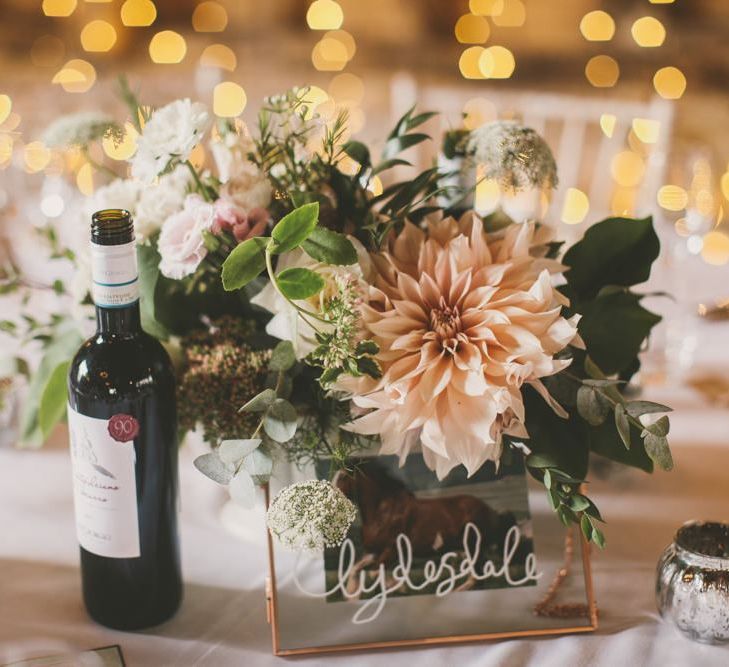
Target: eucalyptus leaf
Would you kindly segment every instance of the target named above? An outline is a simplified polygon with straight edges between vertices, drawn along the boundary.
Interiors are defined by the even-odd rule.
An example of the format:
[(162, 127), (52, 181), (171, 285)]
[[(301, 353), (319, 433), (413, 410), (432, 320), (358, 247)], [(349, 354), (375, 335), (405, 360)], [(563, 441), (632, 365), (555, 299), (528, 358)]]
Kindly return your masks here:
[(199, 471), (212, 480), (222, 485), (227, 485), (231, 480), (233, 476), (233, 470), (222, 461), (216, 452), (210, 452), (197, 457), (193, 462), (195, 466)]
[(222, 266), (222, 280), (225, 291), (230, 291), (242, 288), (259, 275), (266, 267), (266, 256), (265, 252), (268, 241), (265, 237), (253, 237), (238, 245), (225, 260)]
[(281, 271), (276, 277), (277, 284), (282, 294), (289, 299), (300, 300), (309, 298), (320, 292), (325, 287), (325, 280), (317, 273), (307, 268), (293, 267)]
[(38, 415), (39, 425), (44, 438), (49, 436), (53, 428), (65, 415), (68, 400), (67, 381), (68, 373), (71, 361), (64, 361), (57, 365), (51, 374), (43, 390), (40, 401)]
[(232, 499), (235, 503), (245, 508), (251, 508), (255, 505), (256, 493), (255, 485), (253, 479), (247, 471), (240, 470), (231, 480), (229, 484), (229, 492)]
[(351, 265), (357, 263), (357, 254), (352, 242), (343, 235), (337, 232), (321, 227), (316, 227), (302, 244), (302, 249), (312, 258), (323, 263), (333, 265)]
[(627, 449), (629, 449), (631, 445), (630, 428), (630, 424), (626, 410), (622, 403), (618, 403), (615, 408), (615, 424), (622, 441)]
[(664, 470), (669, 471), (673, 468), (673, 462), (667, 439), (663, 436), (656, 436), (649, 432), (645, 431), (643, 440), (646, 452), (653, 462)]
[(577, 393), (577, 408), (579, 415), (592, 426), (597, 426), (603, 423), (607, 417), (610, 411), (610, 407), (606, 400), (594, 389), (587, 386), (582, 386)]
[(645, 429), (653, 435), (660, 437), (665, 437), (669, 432), (670, 426), (670, 422), (668, 416), (663, 416), (653, 423), (649, 425), (645, 426)]
[[(269, 370), (276, 372), (285, 372), (292, 368), (296, 362), (295, 352), (291, 341), (286, 340), (278, 343), (273, 350), (269, 364)], [(274, 395), (271, 404), (276, 399)]]
[(276, 398), (276, 393), (273, 389), (267, 388), (255, 396), (239, 409), (238, 412), (263, 412), (268, 409)]
[(264, 426), (264, 430), (268, 436), (277, 442), (282, 443), (286, 442), (294, 436), (297, 426), (297, 414), (295, 409), (291, 403), (284, 399), (278, 398), (272, 405), (267, 412), (263, 422)]
[(271, 233), (274, 243), (271, 249), (271, 253), (278, 254), (288, 252), (299, 246), (312, 232), (317, 225), (319, 213), (319, 202), (312, 202), (299, 207), (287, 214), (276, 224)]
[(217, 451), (218, 455), (223, 463), (232, 464), (237, 464), (243, 459), (255, 451), (257, 447), (261, 444), (261, 439), (245, 439), (223, 440), (220, 444)]
[(268, 482), (272, 473), (273, 465), (272, 458), (259, 449), (258, 448), (243, 460), (242, 467), (253, 479), (254, 483), (261, 485)]
[(672, 408), (664, 405), (648, 401), (638, 400), (628, 402), (625, 407), (627, 412), (631, 417), (638, 418), (645, 414), (660, 413), (671, 412)]

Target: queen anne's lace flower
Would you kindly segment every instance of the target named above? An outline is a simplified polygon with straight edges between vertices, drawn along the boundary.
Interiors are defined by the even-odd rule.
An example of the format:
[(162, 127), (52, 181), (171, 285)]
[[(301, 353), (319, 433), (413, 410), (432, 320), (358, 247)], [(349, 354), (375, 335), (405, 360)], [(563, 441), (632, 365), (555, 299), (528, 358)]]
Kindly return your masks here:
[(337, 546), (341, 544), (356, 516), (356, 507), (342, 492), (326, 480), (310, 480), (293, 484), (283, 489), (272, 502), (267, 515), (267, 523), (270, 530), (284, 546), (295, 551), (317, 552), (325, 548)]
[(123, 131), (110, 116), (94, 111), (84, 111), (77, 113), (61, 116), (49, 125), (43, 136), (43, 141), (49, 148), (65, 148), (75, 146), (85, 146), (108, 135), (119, 142), (123, 137)]
[(565, 319), (560, 311), (567, 301), (552, 285), (550, 274), (564, 269), (557, 261), (533, 256), (529, 250), (547, 240), (538, 237), (546, 231), (528, 223), (511, 225), (500, 234), (486, 235), (480, 218), (468, 213), (459, 222), (451, 218), (429, 224), (429, 235), (410, 223), (385, 252), (371, 255), (371, 269), (364, 274), (370, 285), (362, 310), (365, 334), (379, 345), (380, 352), (375, 356), (384, 371), (381, 379), (342, 377), (338, 387), (351, 393), (354, 405), (371, 410), (346, 427), (358, 433), (381, 436), (382, 454), (398, 454), (402, 461), (418, 442), (422, 444), (425, 461), (442, 478), (455, 466), (462, 463), (471, 475), (488, 460), (500, 459), (503, 434), (527, 437), (522, 389), (525, 382), (538, 390), (559, 414), (566, 415), (560, 406), (550, 397), (540, 378), (558, 373), (571, 362), (553, 357), (576, 337), (577, 318)]
[(467, 151), (474, 161), (483, 166), (485, 178), (496, 180), (508, 189), (518, 190), (528, 186), (538, 188), (546, 187), (553, 188), (557, 185), (557, 167), (551, 150), (546, 142), (535, 130), (512, 121), (493, 121), (482, 126), (472, 132), (468, 142)]
[(192, 150), (209, 128), (212, 122), (209, 112), (203, 103), (192, 103), (190, 98), (175, 101), (155, 111), (144, 127), (143, 131), (137, 141), (137, 150), (132, 160), (132, 175), (145, 182), (150, 183), (170, 166), (171, 161), (183, 162), (187, 160)]

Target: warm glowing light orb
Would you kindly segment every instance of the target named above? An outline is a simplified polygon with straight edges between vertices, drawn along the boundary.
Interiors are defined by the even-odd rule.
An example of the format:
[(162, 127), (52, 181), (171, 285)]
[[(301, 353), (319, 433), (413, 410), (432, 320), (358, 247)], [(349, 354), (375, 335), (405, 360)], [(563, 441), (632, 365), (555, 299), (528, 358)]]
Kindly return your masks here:
[(94, 191), (94, 185), (93, 170), (91, 166), (87, 161), (78, 170), (76, 176), (76, 183), (80, 192), (86, 196), (91, 196)]
[(458, 42), (466, 44), (481, 44), (487, 41), (490, 33), (490, 28), (487, 19), (480, 15), (471, 14), (467, 14), (460, 17), (457, 21), (455, 27), (455, 35)]
[(88, 52), (107, 52), (113, 47), (117, 39), (117, 34), (115, 29), (109, 22), (102, 20), (93, 20), (84, 26), (81, 32), (80, 38), (83, 49)]
[(42, 170), (47, 166), (51, 159), (51, 151), (40, 141), (34, 141), (29, 143), (25, 146), (23, 156), (26, 169), (29, 173), (34, 173)]
[(589, 211), (589, 198), (584, 192), (576, 188), (568, 188), (565, 195), (561, 218), (562, 222), (569, 224), (578, 224), (583, 222)]
[(237, 59), (235, 54), (231, 48), (222, 44), (213, 44), (206, 47), (200, 57), (200, 64), (204, 66), (217, 67), (230, 71), (234, 71), (237, 66)]
[(481, 72), (485, 78), (498, 79), (505, 79), (511, 77), (515, 68), (515, 59), (511, 51), (505, 47), (501, 46), (492, 46), (487, 48), (480, 54), (478, 65)]
[(472, 46), (465, 49), (462, 53), (459, 59), (459, 69), (463, 77), (469, 79), (483, 79), (484, 77), (479, 66), (480, 59), (485, 50), (482, 46)]
[(342, 43), (346, 50), (347, 54), (347, 60), (351, 60), (354, 56), (356, 52), (356, 44), (353, 36), (345, 30), (333, 30), (325, 33), (323, 37), (334, 39)]
[(41, 199), (40, 206), (41, 211), (46, 217), (53, 218), (59, 217), (63, 213), (65, 206), (63, 198), (58, 194), (54, 193), (46, 196)]
[(102, 147), (106, 155), (112, 159), (122, 161), (127, 160), (133, 156), (136, 151), (136, 145), (138, 133), (132, 123), (126, 122), (124, 125), (124, 135), (121, 142), (115, 143), (113, 137), (107, 136), (102, 139)]
[(686, 78), (680, 69), (670, 66), (659, 69), (654, 76), (653, 81), (654, 87), (657, 93), (662, 97), (666, 99), (679, 99), (684, 94), (686, 87)]
[(52, 83), (60, 84), (63, 89), (67, 92), (76, 93), (83, 93), (87, 91), (92, 87), (96, 80), (96, 72), (93, 66), (87, 61), (80, 59), (73, 59), (65, 63), (52, 79)]
[(715, 230), (707, 233), (703, 238), (701, 253), (702, 258), (706, 263), (717, 266), (724, 265), (729, 263), (729, 236), (724, 232)]
[(631, 33), (635, 42), (641, 47), (652, 48), (661, 46), (665, 40), (666, 32), (662, 23), (654, 17), (646, 16), (636, 20), (631, 27)]
[(501, 12), (494, 14), (492, 19), (495, 25), (502, 27), (520, 27), (525, 23), (526, 17), (526, 9), (522, 0), (503, 0), (502, 8)]
[(142, 27), (151, 25), (155, 20), (157, 16), (157, 11), (154, 3), (150, 0), (126, 0), (122, 6), (121, 11), (121, 19), (124, 26), (131, 27)]
[(247, 101), (247, 97), (243, 88), (237, 83), (230, 81), (225, 81), (215, 86), (213, 93), (213, 109), (215, 114), (221, 117), (232, 118), (241, 114), (245, 108)]
[(332, 0), (315, 0), (309, 7), (306, 16), (307, 23), (310, 29), (315, 30), (336, 30), (340, 28), (343, 22), (343, 13), (340, 5)]
[(590, 84), (596, 87), (611, 87), (615, 85), (618, 80), (620, 72), (618, 62), (611, 57), (606, 55), (598, 55), (591, 58), (586, 65), (585, 70), (585, 74)]
[(632, 151), (622, 151), (614, 156), (611, 162), (611, 174), (618, 185), (629, 188), (639, 185), (644, 175), (645, 169), (645, 165), (643, 160), (639, 155)]
[(5, 94), (0, 94), (0, 126), (7, 120), (11, 113), (12, 109), (12, 101), (9, 95)]
[(484, 16), (497, 16), (503, 13), (505, 6), (505, 0), (469, 0), (469, 8), (471, 13)]
[(192, 20), (192, 24), (195, 31), (200, 32), (222, 32), (226, 28), (228, 21), (227, 13), (224, 7), (220, 4), (212, 0), (207, 0), (197, 5), (193, 13)]
[(657, 195), (657, 201), (660, 206), (666, 210), (673, 211), (680, 211), (685, 209), (688, 202), (688, 194), (685, 189), (677, 185), (667, 184), (659, 188)]
[(73, 13), (77, 5), (77, 0), (43, 0), (42, 5), (42, 10), (45, 15), (51, 17), (68, 17)]
[(181, 62), (186, 55), (187, 47), (184, 37), (175, 31), (170, 30), (167, 30), (156, 33), (152, 38), (149, 45), (149, 52), (151, 60), (155, 63), (162, 64), (175, 64)]
[(600, 10), (595, 10), (584, 15), (580, 23), (580, 30), (585, 39), (589, 41), (608, 41), (613, 38), (615, 31), (615, 23), (611, 15), (604, 11)]
[(602, 114), (599, 121), (600, 127), (603, 132), (607, 137), (611, 138), (613, 135), (617, 119), (614, 114)]
[(632, 127), (633, 131), (640, 141), (646, 144), (653, 144), (657, 142), (660, 130), (660, 122), (654, 119), (634, 118), (632, 122)]
[(314, 67), (320, 71), (341, 71), (347, 65), (347, 50), (343, 43), (333, 38), (324, 37), (313, 47), (311, 56)]
[(339, 104), (359, 104), (362, 100), (364, 96), (365, 86), (363, 80), (359, 77), (350, 73), (343, 73), (334, 76), (328, 87), (329, 93)]

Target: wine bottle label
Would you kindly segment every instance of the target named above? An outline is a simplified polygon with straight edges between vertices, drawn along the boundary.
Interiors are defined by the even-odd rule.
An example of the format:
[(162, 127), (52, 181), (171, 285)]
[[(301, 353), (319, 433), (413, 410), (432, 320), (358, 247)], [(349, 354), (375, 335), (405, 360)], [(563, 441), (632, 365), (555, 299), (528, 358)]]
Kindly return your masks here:
[(73, 477), (75, 515), (78, 540), (83, 548), (94, 554), (111, 558), (132, 558), (140, 556), (139, 524), (136, 487), (134, 439), (139, 429), (139, 424), (133, 416), (123, 414), (115, 415), (110, 419), (99, 419), (80, 414), (68, 405), (68, 418)]
[(139, 294), (136, 249), (136, 243), (132, 242), (124, 245), (102, 245), (91, 243), (92, 280), (92, 296), (94, 303), (98, 306), (109, 308), (124, 307), (138, 300)]

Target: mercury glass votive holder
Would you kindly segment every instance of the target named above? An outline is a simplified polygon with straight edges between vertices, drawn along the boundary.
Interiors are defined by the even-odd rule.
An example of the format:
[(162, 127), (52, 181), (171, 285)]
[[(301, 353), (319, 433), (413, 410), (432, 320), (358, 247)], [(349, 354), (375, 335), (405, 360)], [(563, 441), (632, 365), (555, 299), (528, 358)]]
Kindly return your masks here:
[(656, 595), (658, 608), (663, 618), (671, 622), (685, 635), (693, 640), (705, 643), (716, 644), (729, 642), (729, 524), (714, 522), (694, 522), (687, 523), (677, 531), (673, 543), (665, 549), (657, 565)]

